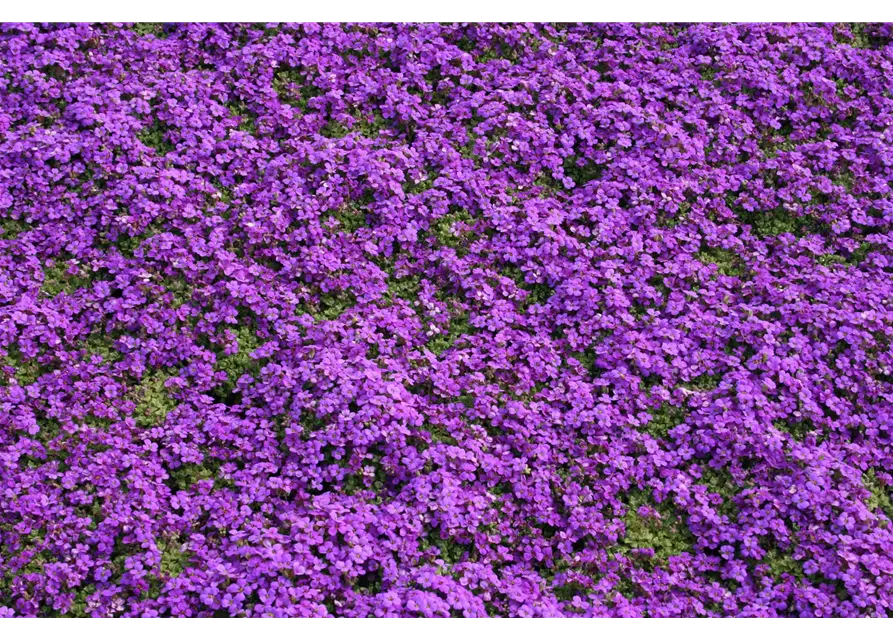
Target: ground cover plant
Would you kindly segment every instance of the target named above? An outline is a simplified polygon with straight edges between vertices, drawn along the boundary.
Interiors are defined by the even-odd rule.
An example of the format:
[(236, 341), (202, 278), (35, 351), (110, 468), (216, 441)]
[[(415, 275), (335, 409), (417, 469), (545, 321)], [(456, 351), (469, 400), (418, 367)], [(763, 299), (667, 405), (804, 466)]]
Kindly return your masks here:
[(8, 24), (0, 27), (0, 616), (886, 616), (893, 610), (893, 94), (893, 29), (887, 25), (410, 25)]

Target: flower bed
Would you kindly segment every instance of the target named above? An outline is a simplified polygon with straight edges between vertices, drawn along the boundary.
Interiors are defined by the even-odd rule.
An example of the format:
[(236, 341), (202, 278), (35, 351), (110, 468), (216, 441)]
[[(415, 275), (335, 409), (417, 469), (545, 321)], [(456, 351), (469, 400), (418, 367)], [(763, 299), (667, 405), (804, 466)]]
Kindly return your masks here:
[(141, 25), (6, 25), (0, 28), (0, 616), (877, 616), (893, 610), (893, 143), (893, 29), (885, 25)]

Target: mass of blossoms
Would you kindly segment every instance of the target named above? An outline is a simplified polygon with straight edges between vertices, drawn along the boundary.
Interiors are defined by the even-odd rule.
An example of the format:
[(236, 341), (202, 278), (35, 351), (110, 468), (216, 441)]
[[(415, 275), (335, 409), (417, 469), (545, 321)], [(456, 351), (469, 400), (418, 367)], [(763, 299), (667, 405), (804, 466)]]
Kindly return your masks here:
[(893, 608), (893, 28), (882, 24), (510, 25), (482, 24), (5, 24), (0, 27), (0, 616), (579, 617), (885, 617)]

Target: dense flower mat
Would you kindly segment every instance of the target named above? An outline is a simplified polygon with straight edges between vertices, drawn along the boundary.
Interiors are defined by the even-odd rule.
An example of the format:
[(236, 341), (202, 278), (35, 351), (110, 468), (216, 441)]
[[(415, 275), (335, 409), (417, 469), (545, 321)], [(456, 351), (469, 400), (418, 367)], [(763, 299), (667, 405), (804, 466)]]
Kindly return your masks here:
[(893, 28), (882, 25), (710, 26), (4, 25), (0, 40), (0, 615), (139, 616), (874, 616), (893, 611), (893, 198)]

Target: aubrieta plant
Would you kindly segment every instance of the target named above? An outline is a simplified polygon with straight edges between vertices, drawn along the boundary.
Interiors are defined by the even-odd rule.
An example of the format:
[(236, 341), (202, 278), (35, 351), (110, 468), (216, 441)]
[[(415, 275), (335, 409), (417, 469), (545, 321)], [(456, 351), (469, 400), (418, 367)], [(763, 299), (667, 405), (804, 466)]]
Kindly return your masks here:
[(893, 27), (884, 24), (760, 25), (7, 24), (0, 27), (0, 616), (653, 616), (887, 616), (893, 605)]

